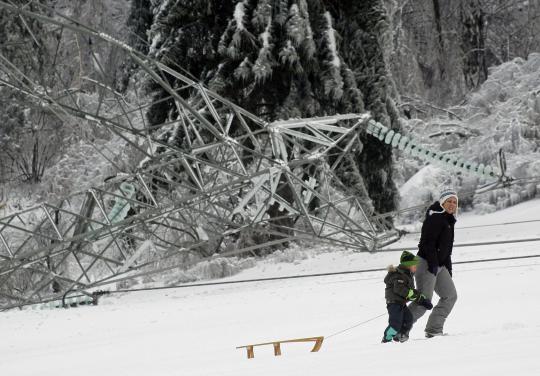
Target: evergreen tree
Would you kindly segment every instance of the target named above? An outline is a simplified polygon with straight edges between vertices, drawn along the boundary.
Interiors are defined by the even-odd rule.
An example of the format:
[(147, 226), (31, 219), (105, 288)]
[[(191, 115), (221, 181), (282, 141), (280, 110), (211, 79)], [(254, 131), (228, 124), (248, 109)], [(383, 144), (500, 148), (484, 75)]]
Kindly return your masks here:
[[(397, 127), (391, 116), (393, 108), (389, 96), (389, 78), (382, 51), (381, 40), (386, 28), (386, 20), (382, 0), (333, 2), (320, 0), (277, 0), (197, 1), (179, 0), (175, 2), (152, 1), (154, 20), (150, 32), (150, 54), (167, 64), (184, 68), (220, 94), (268, 121), (298, 117), (309, 117), (370, 110), (378, 121)], [(363, 150), (349, 156), (348, 169), (339, 171), (340, 178), (359, 195), (363, 195), (364, 180), (378, 212), (394, 209), (395, 188), (391, 178), (391, 150), (367, 138)], [(151, 124), (159, 124), (175, 117), (175, 109), (171, 102), (164, 101), (152, 107), (148, 114)], [(158, 90), (155, 99), (167, 95)]]
[(333, 27), (333, 19), (320, 3), (313, 12), (306, 0), (290, 1), (276, 1), (262, 0), (257, 2), (245, 0), (236, 4), (235, 15), (243, 15), (241, 25), (237, 16), (231, 19), (220, 40), (219, 51), (223, 60), (210, 82), (211, 87), (247, 109), (268, 120), (301, 116), (305, 117), (332, 114), (349, 109), (359, 112), (363, 111), (361, 93), (352, 77), (352, 73), (339, 54), (336, 43), (337, 33)]
[[(5, 57), (25, 75), (33, 75), (33, 78), (38, 78), (46, 74), (45, 69), (47, 53), (46, 49), (47, 45), (44, 35), (41, 30), (42, 24), (34, 18), (26, 17), (13, 17), (13, 14), (3, 9), (0, 9), (0, 50)], [(13, 3), (19, 6), (26, 5), (30, 11), (41, 10), (39, 4), (46, 3), (46, 0), (41, 0), (34, 3), (21, 0), (14, 0)]]
[(340, 65), (341, 67), (341, 60), (337, 52), (336, 31), (333, 27), (332, 17), (328, 11), (323, 14), (326, 22), (323, 36), (325, 43), (322, 45), (323, 49), (322, 53), (324, 57), (323, 62), (323, 70), (322, 72), (323, 76), (324, 94), (337, 101), (341, 100), (343, 93), (343, 80), (341, 76)]
[(151, 27), (152, 23), (151, 3), (150, 0), (132, 0), (128, 18), (127, 25), (131, 32), (129, 39), (130, 46), (144, 54), (148, 54), (149, 47), (147, 41), (146, 31)]
[[(28, 182), (35, 183), (40, 181), (46, 168), (50, 165), (54, 157), (61, 150), (57, 146), (63, 135), (59, 129), (61, 124), (54, 120), (52, 116), (37, 106), (29, 107), (28, 102), (32, 100), (17, 90), (3, 84), (0, 88), (0, 105), (4, 110), (0, 116), (0, 156), (2, 166), (11, 166), (10, 171), (4, 171), (8, 176)], [(42, 29), (43, 25), (36, 19), (28, 17), (13, 17), (12, 13), (0, 9), (0, 53), (3, 58), (2, 65), (16, 77), (1, 77), (8, 81), (17, 81), (34, 88), (37, 86), (48, 92), (55, 84), (55, 76), (51, 67), (55, 62), (48, 49), (50, 44), (47, 38), (52, 33), (45, 33)], [(45, 4), (46, 0), (30, 2), (19, 0), (12, 2), (17, 5), (25, 5), (29, 11), (43, 11), (39, 4)]]
[[(328, 2), (333, 5), (331, 9), (339, 21), (336, 27), (341, 36), (341, 49), (343, 57), (348, 66), (353, 67), (354, 76), (358, 87), (362, 89), (364, 106), (376, 120), (393, 129), (399, 130), (397, 111), (392, 99), (393, 88), (391, 78), (386, 63), (384, 53), (385, 39), (388, 26), (388, 21), (384, 4), (382, 0), (367, 0), (363, 1), (345, 0), (338, 2)], [(368, 189), (371, 198), (377, 211), (382, 212), (387, 212), (395, 209), (396, 193), (396, 188), (392, 178), (392, 154), (391, 147), (374, 140), (367, 135), (362, 141), (364, 145), (362, 152), (356, 155), (355, 159)]]
[(487, 79), (488, 71), (488, 65), (486, 57), (486, 41), (487, 19), (481, 1), (475, 0), (468, 2), (461, 2), (460, 7), (461, 29), (461, 45), (463, 56), (463, 74), (467, 88), (473, 88), (477, 87)]
[[(151, 4), (150, 0), (131, 0), (131, 4), (127, 21), (127, 26), (130, 33), (128, 36), (128, 44), (138, 51), (144, 54), (148, 54), (149, 50), (149, 45), (147, 41), (146, 31), (151, 28), (153, 18), (151, 11)], [(118, 89), (121, 93), (127, 90), (131, 76), (137, 72), (138, 67), (136, 63), (128, 59), (125, 59), (122, 64), (122, 71), (119, 82)]]
[[(219, 63), (219, 56), (217, 52), (219, 39), (233, 8), (232, 0), (180, 0), (176, 1), (160, 0), (151, 0), (149, 12), (154, 15), (152, 26), (148, 32), (149, 38), (149, 55), (170, 66), (192, 76), (197, 80), (206, 81), (208, 75)], [(158, 85), (153, 84), (149, 89), (155, 92), (154, 98), (157, 103), (152, 106), (147, 114), (150, 124), (161, 124), (174, 114), (175, 109), (172, 101), (157, 101), (168, 96)], [(171, 83), (175, 88), (175, 78), (167, 77)]]

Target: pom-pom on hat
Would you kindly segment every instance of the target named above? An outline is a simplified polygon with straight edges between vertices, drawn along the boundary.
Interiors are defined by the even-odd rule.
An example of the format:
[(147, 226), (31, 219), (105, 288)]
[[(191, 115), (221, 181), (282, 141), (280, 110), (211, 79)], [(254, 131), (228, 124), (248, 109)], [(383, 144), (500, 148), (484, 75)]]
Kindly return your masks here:
[(419, 263), (419, 257), (407, 251), (405, 251), (401, 254), (400, 261), (400, 265), (408, 267), (416, 265)]
[(457, 201), (458, 199), (457, 192), (454, 190), (449, 188), (443, 190), (440, 195), (439, 200), (440, 205), (442, 206), (446, 200), (452, 197), (454, 197)]

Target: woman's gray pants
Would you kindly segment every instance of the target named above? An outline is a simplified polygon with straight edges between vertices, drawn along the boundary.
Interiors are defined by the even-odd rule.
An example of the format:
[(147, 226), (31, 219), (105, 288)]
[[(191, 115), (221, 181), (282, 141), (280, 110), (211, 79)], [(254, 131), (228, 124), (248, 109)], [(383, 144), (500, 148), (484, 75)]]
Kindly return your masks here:
[[(442, 333), (444, 324), (446, 319), (450, 313), (457, 299), (457, 292), (451, 276), (447, 268), (443, 266), (439, 268), (436, 276), (428, 271), (428, 265), (426, 260), (420, 257), (420, 261), (415, 274), (416, 286), (417, 290), (432, 301), (434, 291), (439, 297), (439, 302), (434, 307), (429, 317), (425, 328), (425, 332), (430, 333)], [(424, 315), (427, 309), (414, 302), (408, 306), (415, 322)]]

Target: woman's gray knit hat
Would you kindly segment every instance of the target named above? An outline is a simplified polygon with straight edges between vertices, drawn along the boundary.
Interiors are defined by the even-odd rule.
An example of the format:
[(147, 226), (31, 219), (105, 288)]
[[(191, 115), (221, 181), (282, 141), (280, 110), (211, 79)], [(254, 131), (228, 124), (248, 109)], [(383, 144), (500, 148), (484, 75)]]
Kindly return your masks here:
[(439, 198), (439, 202), (441, 206), (443, 205), (446, 200), (452, 197), (454, 197), (457, 201), (458, 199), (457, 193), (455, 190), (451, 189), (446, 189), (442, 191)]

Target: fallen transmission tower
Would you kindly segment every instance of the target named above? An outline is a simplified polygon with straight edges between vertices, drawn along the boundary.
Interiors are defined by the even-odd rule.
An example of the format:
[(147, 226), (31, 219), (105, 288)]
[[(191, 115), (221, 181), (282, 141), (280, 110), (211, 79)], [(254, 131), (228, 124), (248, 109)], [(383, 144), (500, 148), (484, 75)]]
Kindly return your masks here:
[[(364, 131), (370, 118), (368, 114), (349, 114), (307, 119), (292, 119), (268, 123), (162, 63), (142, 55), (125, 44), (101, 32), (89, 28), (38, 3), (31, 3), (32, 7), (19, 7), (0, 1), (0, 10), (40, 25), (52, 35), (44, 43), (51, 43), (64, 60), (80, 60), (81, 51), (73, 48), (81, 40), (93, 40), (92, 45), (107, 45), (123, 53), (126, 59), (168, 93), (178, 115), (174, 121), (151, 127), (145, 124), (144, 114), (153, 102), (125, 97), (114, 89), (98, 53), (87, 47), (94, 65), (85, 68), (87, 74), (67, 74), (52, 56), (51, 73), (46, 76), (20, 69), (16, 60), (0, 54), (0, 85), (24, 98), (29, 111), (41, 111), (66, 123), (72, 122), (101, 131), (111, 132), (140, 156), (136, 171), (118, 173), (101, 185), (54, 202), (47, 202), (0, 219), (0, 308), (8, 308), (60, 298), (66, 290), (88, 292), (96, 287), (180, 268), (214, 255), (229, 256), (243, 254), (294, 241), (315, 239), (347, 247), (370, 251), (396, 240), (400, 235), (387, 220), (372, 220), (374, 212), (367, 212), (357, 196), (341, 183), (336, 171), (354, 148), (361, 147), (357, 133)], [(172, 87), (167, 76), (183, 84)], [(39, 43), (29, 28), (28, 37)]]

